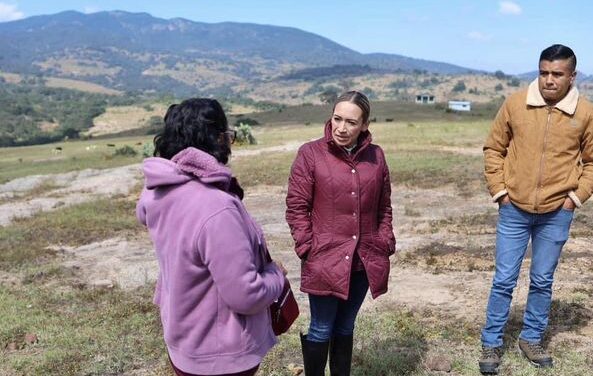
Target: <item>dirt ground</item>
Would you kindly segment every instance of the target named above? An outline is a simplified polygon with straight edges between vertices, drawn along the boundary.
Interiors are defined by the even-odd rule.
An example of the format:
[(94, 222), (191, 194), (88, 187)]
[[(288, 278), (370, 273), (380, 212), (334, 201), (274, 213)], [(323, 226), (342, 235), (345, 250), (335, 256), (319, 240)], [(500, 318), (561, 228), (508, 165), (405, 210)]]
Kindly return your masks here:
[[(483, 188), (472, 195), (460, 195), (454, 186), (447, 186), (436, 189), (419, 189), (394, 184), (393, 193), (394, 223), (398, 252), (393, 259), (388, 293), (374, 301), (368, 296), (362, 310), (369, 310), (384, 304), (423, 310), (438, 310), (441, 315), (477, 323), (482, 323), (492, 276), (497, 209)], [(18, 179), (0, 186), (0, 197), (6, 202), (0, 206), (0, 225), (7, 225), (15, 216), (28, 216), (40, 210), (48, 210), (104, 196), (129, 195), (141, 181), (139, 164), (107, 170), (89, 170), (73, 173)], [(147, 233), (132, 239), (115, 238), (79, 247), (56, 245), (63, 253), (63, 266), (77, 270), (82, 283), (95, 286), (108, 286), (117, 285), (125, 289), (137, 287), (154, 281), (158, 273), (154, 252)], [(293, 251), (290, 233), (284, 219), (286, 186), (257, 186), (246, 189), (245, 205), (264, 229), (272, 256), (286, 264), (293, 287), (299, 287), (299, 261)], [(577, 298), (580, 290), (590, 301), (593, 264), (590, 254), (591, 244), (590, 220), (593, 216), (590, 205), (575, 217), (573, 234), (566, 245), (556, 276), (554, 297), (568, 303)], [(557, 331), (551, 335), (551, 341), (573, 339), (583, 346), (593, 347), (593, 314), (587, 307), (576, 319), (583, 319), (578, 331)], [(526, 258), (515, 293), (514, 314), (521, 316), (529, 286), (528, 271), (530, 262)], [(22, 198), (23, 192), (50, 178), (57, 187), (37, 197)], [(298, 292), (297, 297), (306, 311), (307, 302), (304, 294)], [(570, 305), (556, 307), (570, 315)], [(294, 150), (298, 145), (286, 145), (283, 150)]]

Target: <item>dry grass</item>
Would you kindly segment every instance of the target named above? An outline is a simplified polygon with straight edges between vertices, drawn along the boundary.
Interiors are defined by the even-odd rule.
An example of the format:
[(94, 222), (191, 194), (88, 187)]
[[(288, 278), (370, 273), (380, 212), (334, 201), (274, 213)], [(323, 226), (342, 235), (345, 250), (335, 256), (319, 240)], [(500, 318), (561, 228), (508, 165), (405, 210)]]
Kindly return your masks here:
[[(133, 198), (119, 198), (76, 206), (18, 221), (0, 231), (0, 374), (17, 375), (170, 375), (157, 312), (151, 303), (152, 285), (128, 292), (117, 289), (90, 290), (77, 283), (78, 271), (63, 267), (57, 260), (64, 256), (44, 248), (50, 244), (78, 245), (119, 235), (133, 238), (140, 230), (133, 216)], [(440, 355), (450, 362), (453, 375), (476, 375), (478, 371), (480, 321), (470, 317), (451, 314), (451, 307), (435, 306), (429, 303), (419, 308), (404, 307), (400, 302), (383, 298), (366, 306), (357, 322), (352, 375), (403, 375), (426, 376), (439, 374), (427, 367), (427, 360)], [(483, 190), (481, 156), (473, 151), (479, 147), (488, 128), (488, 121), (471, 123), (419, 122), (411, 126), (406, 123), (373, 123), (374, 138), (385, 150), (396, 186), (409, 191), (429, 187), (435, 192), (445, 186), (463, 199)], [(447, 241), (428, 241), (403, 254), (399, 268), (413, 267), (436, 273), (470, 273), (491, 268), (495, 209), (471, 212), (452, 211), (441, 218), (424, 217), (431, 208), (402, 205), (401, 212), (405, 221), (426, 223), (424, 232), (409, 231), (404, 235), (426, 237), (442, 234)], [(586, 375), (593, 366), (593, 349), (589, 343), (593, 316), (592, 289), (584, 285), (554, 297), (547, 340), (557, 365), (552, 371), (539, 371), (529, 365), (513, 348), (521, 323), (522, 303), (513, 308), (505, 338), (507, 344), (501, 374), (531, 376)], [(245, 186), (274, 185), (284, 187), (296, 150), (237, 157), (232, 163), (232, 168)], [(302, 306), (302, 316), (263, 361), (258, 375), (292, 375), (290, 364), (302, 365), (298, 333), (306, 328), (309, 312)], [(305, 142), (322, 134), (321, 126), (256, 127), (260, 145), (253, 148)], [(0, 178), (9, 179), (20, 164), (44, 157), (53, 146), (0, 150)], [(63, 144), (68, 159), (60, 166), (50, 162), (38, 162), (38, 167), (22, 172), (52, 172), (75, 167), (70, 159), (75, 156), (87, 165), (103, 166), (100, 159), (84, 153), (89, 142)], [(574, 228), (580, 240), (588, 238), (592, 210), (587, 208), (576, 214)], [(289, 233), (270, 235), (269, 245), (276, 250), (287, 251), (291, 246)], [(569, 253), (564, 268), (586, 263), (586, 255)], [(38, 334), (38, 343), (26, 343), (24, 336), (28, 333)], [(138, 138), (118, 139), (118, 147), (127, 144), (134, 145)], [(276, 225), (276, 216), (266, 216), (266, 225)], [(584, 281), (590, 271), (582, 270)], [(14, 343), (14, 351), (5, 347)]]
[(138, 106), (140, 105), (130, 106), (126, 106), (108, 107), (104, 113), (93, 119), (93, 126), (84, 134), (95, 136), (107, 135), (140, 128), (146, 127), (151, 117), (155, 116), (160, 118), (164, 117), (168, 106), (163, 103), (155, 103), (150, 105)]

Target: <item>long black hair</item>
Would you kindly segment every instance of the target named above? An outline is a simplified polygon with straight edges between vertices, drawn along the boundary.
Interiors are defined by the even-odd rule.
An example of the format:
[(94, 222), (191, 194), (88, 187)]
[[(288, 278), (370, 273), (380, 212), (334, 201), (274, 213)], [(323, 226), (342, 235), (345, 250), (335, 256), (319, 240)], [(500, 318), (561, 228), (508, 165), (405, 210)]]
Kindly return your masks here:
[(190, 98), (178, 104), (174, 104), (169, 107), (164, 118), (165, 128), (155, 136), (154, 141), (155, 148), (154, 156), (170, 159), (185, 148), (194, 147), (212, 155), (222, 164), (226, 164), (231, 153), (230, 146), (225, 142), (221, 142), (221, 135), (228, 130), (228, 123), (223, 108), (217, 100), (205, 98)]

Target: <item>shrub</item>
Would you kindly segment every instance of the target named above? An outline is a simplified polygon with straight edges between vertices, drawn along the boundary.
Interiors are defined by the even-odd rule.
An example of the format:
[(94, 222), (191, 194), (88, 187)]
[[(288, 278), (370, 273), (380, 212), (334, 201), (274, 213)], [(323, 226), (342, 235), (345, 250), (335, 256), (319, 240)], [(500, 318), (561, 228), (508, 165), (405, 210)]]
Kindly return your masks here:
[(153, 156), (155, 148), (154, 149), (154, 144), (151, 142), (145, 142), (142, 147), (142, 155), (144, 158), (151, 157)]
[(252, 129), (250, 125), (240, 122), (236, 130), (237, 131), (236, 142), (239, 144), (251, 144), (249, 145), (257, 144), (257, 142), (255, 138), (252, 133)]
[(501, 85), (500, 83), (496, 85), (494, 89), (496, 90), (494, 91), (499, 91), (503, 90), (503, 88), (502, 83)]
[(330, 104), (336, 101), (338, 97), (338, 90), (333, 88), (328, 88), (321, 93), (319, 94), (319, 98), (322, 103), (326, 104)]
[(138, 153), (134, 148), (128, 145), (124, 145), (123, 147), (117, 148), (114, 152), (114, 156), (121, 156), (132, 157), (137, 155)]
[(510, 81), (507, 82), (507, 85), (512, 87), (516, 87), (520, 86), (520, 81), (517, 77), (513, 77)]
[[(251, 126), (256, 126), (261, 124), (256, 120), (248, 117), (241, 117), (241, 119), (236, 121), (235, 124), (234, 122), (235, 127), (239, 127), (241, 123), (244, 124)], [(278, 111), (281, 112), (281, 110), (279, 107)]]
[(459, 80), (455, 85), (452, 90), (454, 92), (462, 92), (466, 90), (466, 86), (464, 82), (465, 81)]

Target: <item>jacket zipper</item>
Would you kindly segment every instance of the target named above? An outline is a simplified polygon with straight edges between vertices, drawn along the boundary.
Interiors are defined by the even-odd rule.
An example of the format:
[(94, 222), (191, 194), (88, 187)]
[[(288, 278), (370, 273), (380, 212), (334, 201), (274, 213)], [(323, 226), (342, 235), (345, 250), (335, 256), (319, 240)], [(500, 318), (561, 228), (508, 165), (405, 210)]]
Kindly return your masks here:
[(546, 126), (545, 130), (541, 156), (540, 161), (540, 169), (539, 173), (535, 200), (534, 209), (537, 213), (538, 210), (538, 199), (539, 193), (542, 187), (543, 174), (545, 162), (545, 155), (547, 142), (547, 138), (549, 129), (552, 110), (552, 108), (548, 106), (547, 109), (548, 112)]

